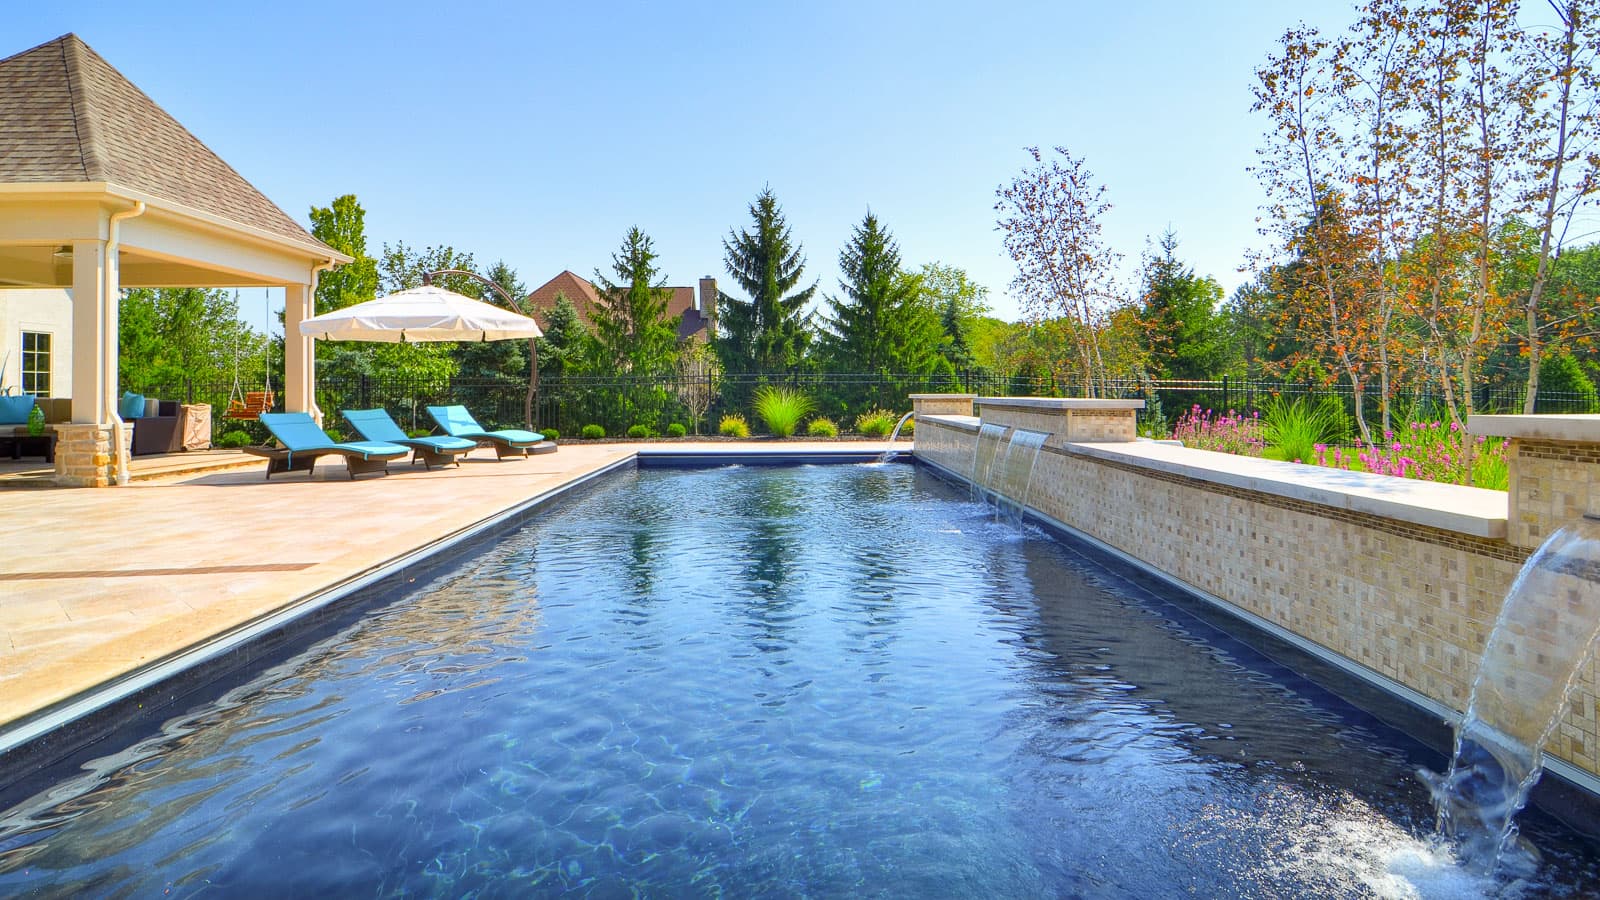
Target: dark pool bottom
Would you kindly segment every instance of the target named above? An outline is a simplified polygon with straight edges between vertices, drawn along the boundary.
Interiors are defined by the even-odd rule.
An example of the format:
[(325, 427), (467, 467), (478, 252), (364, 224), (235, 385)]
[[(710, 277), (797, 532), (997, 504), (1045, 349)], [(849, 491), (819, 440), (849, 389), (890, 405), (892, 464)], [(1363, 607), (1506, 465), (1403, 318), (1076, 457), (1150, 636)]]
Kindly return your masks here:
[(1600, 884), (1592, 848), (1536, 815), (1526, 829), (1546, 856), (1537, 884), (1510, 886), (1464, 874), (1428, 844), (1433, 812), (1412, 769), (1443, 761), (1168, 603), (1042, 535), (1006, 527), (944, 483), (906, 465), (631, 472), (521, 529), (461, 568), (167, 724), (155, 735), (0, 814), (0, 895), (524, 895), (569, 892), (597, 895), (1260, 897), (1592, 895)]

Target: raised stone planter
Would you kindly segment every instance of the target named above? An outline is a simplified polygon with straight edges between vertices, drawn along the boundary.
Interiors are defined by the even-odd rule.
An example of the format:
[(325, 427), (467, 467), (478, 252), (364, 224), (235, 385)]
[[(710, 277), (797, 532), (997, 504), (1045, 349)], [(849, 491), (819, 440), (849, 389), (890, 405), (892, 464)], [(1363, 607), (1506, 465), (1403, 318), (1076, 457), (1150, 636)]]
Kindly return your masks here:
[(930, 415), (950, 415), (973, 416), (976, 394), (940, 394), (922, 393), (909, 395), (913, 405), (913, 410), (917, 418)]

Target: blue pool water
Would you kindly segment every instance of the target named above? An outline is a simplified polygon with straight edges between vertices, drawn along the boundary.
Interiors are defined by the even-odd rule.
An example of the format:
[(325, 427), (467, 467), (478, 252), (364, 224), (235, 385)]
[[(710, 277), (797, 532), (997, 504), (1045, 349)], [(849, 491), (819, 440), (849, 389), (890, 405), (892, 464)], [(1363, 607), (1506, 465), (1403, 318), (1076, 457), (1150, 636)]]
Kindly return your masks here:
[(449, 575), (417, 590), (60, 783), (0, 813), (0, 895), (481, 895), (1137, 897), (1588, 896), (1600, 889), (1592, 848), (1535, 815), (1526, 829), (1546, 856), (1536, 883), (1514, 886), (1464, 874), (1427, 841), (1434, 815), (1414, 767), (1442, 761), (1196, 618), (1044, 535), (998, 525), (959, 491), (907, 465), (629, 472), (537, 519)]

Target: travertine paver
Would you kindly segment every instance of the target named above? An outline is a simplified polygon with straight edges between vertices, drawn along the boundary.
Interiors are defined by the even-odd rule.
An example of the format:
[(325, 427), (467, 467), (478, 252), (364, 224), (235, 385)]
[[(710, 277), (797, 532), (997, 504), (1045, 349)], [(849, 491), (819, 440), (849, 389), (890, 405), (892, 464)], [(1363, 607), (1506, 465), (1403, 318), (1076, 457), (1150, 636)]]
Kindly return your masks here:
[(338, 462), (322, 463), (314, 481), (299, 473), (263, 480), (264, 465), (185, 480), (167, 479), (109, 489), (24, 490), (0, 495), (0, 717), (0, 726), (367, 570), (634, 453), (636, 444), (564, 445), (558, 453), (500, 462), (481, 449), (457, 469), (426, 471), (420, 466), (391, 465), (392, 475), (349, 480)]

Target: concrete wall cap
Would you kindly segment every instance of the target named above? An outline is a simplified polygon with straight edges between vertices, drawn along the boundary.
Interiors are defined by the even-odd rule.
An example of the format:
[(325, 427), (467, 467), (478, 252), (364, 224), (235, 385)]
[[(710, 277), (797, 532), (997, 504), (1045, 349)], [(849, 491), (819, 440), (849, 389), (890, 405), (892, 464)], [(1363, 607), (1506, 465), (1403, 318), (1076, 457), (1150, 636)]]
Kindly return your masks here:
[(996, 397), (979, 397), (976, 401), (980, 407), (999, 408), (1012, 408), (1042, 410), (1138, 410), (1145, 408), (1145, 400), (1078, 398), (997, 397)]
[(1473, 435), (1600, 444), (1600, 414), (1536, 415), (1473, 415), (1468, 418), (1468, 432)]
[(1263, 459), (1151, 442), (1108, 443), (1069, 443), (1063, 452), (1081, 455), (1354, 512), (1367, 513), (1427, 527), (1492, 539), (1506, 538), (1510, 499), (1506, 492)]

